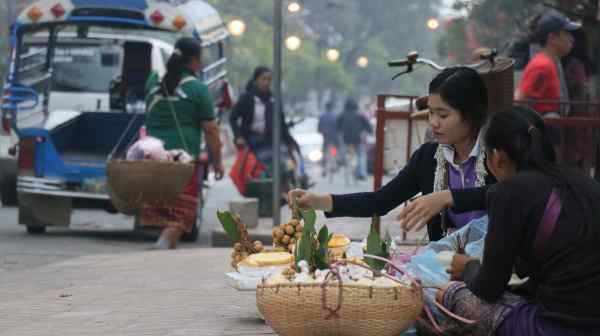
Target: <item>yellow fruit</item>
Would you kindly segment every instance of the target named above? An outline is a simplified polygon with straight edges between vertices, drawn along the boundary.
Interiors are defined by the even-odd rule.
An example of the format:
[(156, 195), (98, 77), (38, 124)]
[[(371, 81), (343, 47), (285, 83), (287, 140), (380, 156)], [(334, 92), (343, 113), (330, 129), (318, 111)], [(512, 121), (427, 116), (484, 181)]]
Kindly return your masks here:
[(285, 226), (285, 233), (288, 235), (293, 235), (295, 232), (295, 230), (293, 226), (288, 224), (288, 225)]

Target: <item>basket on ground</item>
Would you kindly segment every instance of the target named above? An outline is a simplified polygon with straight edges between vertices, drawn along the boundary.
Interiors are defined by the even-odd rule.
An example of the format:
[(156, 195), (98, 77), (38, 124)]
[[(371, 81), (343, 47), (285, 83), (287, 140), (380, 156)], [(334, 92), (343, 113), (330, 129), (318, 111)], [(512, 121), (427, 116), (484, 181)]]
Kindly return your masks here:
[[(324, 287), (320, 284), (299, 284), (259, 285), (256, 294), (258, 309), (268, 323), (281, 336), (311, 335), (326, 336), (331, 335), (366, 336), (370, 335), (387, 336), (396, 336), (406, 330), (413, 324), (423, 308), (422, 294), (420, 290), (404, 286), (386, 287), (372, 287), (353, 285), (345, 285), (339, 286), (334, 282)], [(338, 294), (341, 287), (342, 293)]]
[(107, 163), (107, 181), (110, 191), (111, 201), (118, 210), (124, 213), (132, 213), (137, 209), (141, 208), (142, 204), (148, 202), (164, 202), (173, 200), (180, 196), (186, 186), (192, 179), (194, 172), (194, 165), (168, 161), (156, 161), (144, 160), (140, 161), (112, 160)]

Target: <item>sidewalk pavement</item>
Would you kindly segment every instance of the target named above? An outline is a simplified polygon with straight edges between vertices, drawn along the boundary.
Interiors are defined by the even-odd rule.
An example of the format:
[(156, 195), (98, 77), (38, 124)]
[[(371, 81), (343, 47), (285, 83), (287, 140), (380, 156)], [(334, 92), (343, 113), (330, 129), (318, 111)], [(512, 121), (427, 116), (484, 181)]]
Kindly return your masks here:
[(231, 271), (229, 261), (231, 249), (213, 248), (197, 248), (166, 251), (150, 251), (120, 254), (86, 256), (37, 268), (3, 273), (0, 284), (0, 336), (93, 336), (140, 335), (173, 336), (193, 335), (214, 336), (255, 336), (276, 334), (259, 317), (256, 305), (255, 292), (240, 292), (226, 285), (225, 273)]
[(184, 335), (270, 335), (274, 332), (259, 319), (253, 292), (239, 292), (227, 286), (224, 273), (229, 271), (229, 249), (213, 249), (201, 248), (170, 251), (151, 251), (117, 255), (98, 255), (82, 257), (29, 270), (3, 273), (0, 283), (0, 335), (12, 336), (149, 335), (173, 336)]

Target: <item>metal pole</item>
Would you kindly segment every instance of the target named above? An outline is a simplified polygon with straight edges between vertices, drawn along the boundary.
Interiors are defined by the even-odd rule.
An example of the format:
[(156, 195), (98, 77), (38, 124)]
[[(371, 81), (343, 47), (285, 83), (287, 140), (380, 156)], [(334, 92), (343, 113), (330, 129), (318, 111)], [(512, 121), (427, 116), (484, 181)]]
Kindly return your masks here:
[(282, 0), (274, 0), (273, 48), (273, 80), (274, 102), (274, 112), (272, 117), (273, 123), (273, 179), (273, 226), (280, 226), (280, 222), (281, 175), (281, 153), (280, 149), (281, 137), (281, 115), (280, 111), (282, 110), (281, 87), (282, 42)]

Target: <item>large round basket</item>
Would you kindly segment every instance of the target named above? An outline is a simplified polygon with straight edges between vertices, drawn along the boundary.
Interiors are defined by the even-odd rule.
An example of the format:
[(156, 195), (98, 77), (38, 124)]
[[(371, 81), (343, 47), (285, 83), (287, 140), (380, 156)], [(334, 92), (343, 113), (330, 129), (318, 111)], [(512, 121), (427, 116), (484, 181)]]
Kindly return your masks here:
[[(423, 309), (422, 291), (404, 286), (388, 287), (371, 287), (352, 285), (345, 285), (339, 286), (334, 282), (323, 287), (319, 284), (303, 284), (259, 285), (256, 293), (258, 309), (268, 323), (279, 336), (331, 336), (335, 335), (356, 336), (396, 336), (408, 329), (414, 322)], [(338, 294), (341, 287), (342, 293)]]
[(121, 212), (132, 214), (146, 202), (164, 202), (173, 200), (180, 196), (184, 188), (192, 179), (194, 172), (194, 165), (167, 161), (152, 161), (148, 160), (138, 161), (113, 160), (107, 163), (107, 183), (110, 190), (109, 195), (114, 206)]

